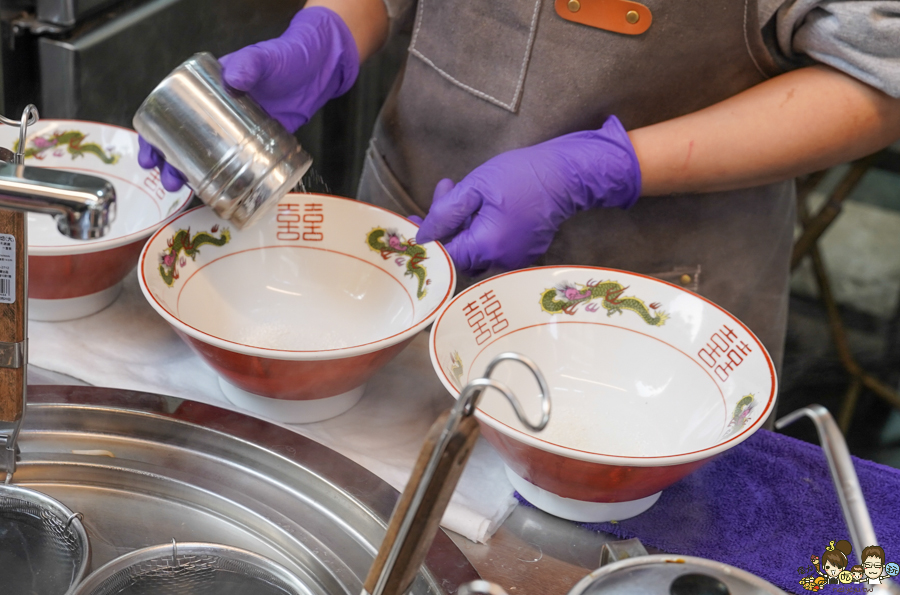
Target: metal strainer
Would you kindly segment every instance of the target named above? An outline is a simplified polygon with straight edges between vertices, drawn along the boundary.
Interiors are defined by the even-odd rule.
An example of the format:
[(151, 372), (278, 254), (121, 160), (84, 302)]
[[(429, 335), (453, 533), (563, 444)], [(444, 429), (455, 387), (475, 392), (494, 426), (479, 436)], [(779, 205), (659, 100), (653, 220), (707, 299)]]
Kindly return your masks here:
[(134, 551), (113, 560), (94, 572), (76, 588), (72, 595), (306, 595), (310, 592), (291, 572), (269, 559), (239, 548), (224, 545), (205, 543), (177, 543), (173, 540), (172, 544), (155, 546)]
[(11, 485), (0, 485), (0, 568), (4, 593), (20, 595), (62, 595), (83, 578), (86, 573), (89, 561), (88, 539), (79, 517), (55, 500), (33, 490)]
[[(10, 485), (16, 465), (18, 452), (16, 442), (24, 411), (26, 391), (27, 338), (27, 243), (25, 217), (23, 212), (0, 211), (0, 327), (0, 482), (0, 548), (0, 592), (18, 595), (63, 595), (85, 576), (90, 557), (89, 543), (79, 516), (52, 498), (28, 488)], [(37, 121), (38, 115), (34, 106), (27, 106), (19, 123), (0, 117), (1, 122), (21, 128), (18, 152), (11, 157), (18, 168), (23, 163), (26, 127)], [(9, 157), (10, 151), (5, 151), (0, 156)]]

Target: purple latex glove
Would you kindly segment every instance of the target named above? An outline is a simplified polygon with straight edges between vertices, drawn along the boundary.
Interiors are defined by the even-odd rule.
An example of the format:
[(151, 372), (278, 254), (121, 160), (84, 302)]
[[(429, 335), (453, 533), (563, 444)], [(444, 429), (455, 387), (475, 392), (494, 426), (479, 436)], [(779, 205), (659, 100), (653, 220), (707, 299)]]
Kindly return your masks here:
[(356, 80), (359, 70), (359, 56), (355, 41), (343, 20), (332, 10), (318, 6), (301, 10), (296, 14), (287, 30), (278, 38), (251, 45), (221, 58), (224, 82), (235, 89), (247, 92), (271, 115), (292, 132), (307, 122), (327, 101), (348, 91)]
[(150, 144), (140, 136), (138, 137), (139, 145), (138, 162), (141, 167), (147, 169), (160, 168), (160, 180), (164, 188), (170, 192), (174, 192), (178, 190), (185, 184), (186, 180), (183, 174), (165, 161), (161, 154)]
[[(223, 80), (229, 87), (246, 92), (287, 129), (292, 132), (307, 122), (327, 101), (348, 91), (356, 80), (359, 70), (359, 56), (355, 41), (343, 20), (332, 10), (322, 7), (312, 7), (298, 11), (287, 29), (280, 37), (246, 47), (220, 58), (223, 69)], [(184, 185), (184, 176), (164, 160), (160, 153), (141, 138), (139, 164), (146, 168), (160, 167), (163, 186), (171, 192)]]
[(420, 244), (435, 240), (442, 241), (459, 271), (472, 276), (495, 269), (511, 270), (528, 266), (547, 251), (561, 223), (579, 211), (600, 207), (630, 208), (639, 197), (641, 182), (639, 163), (627, 133), (617, 118), (610, 116), (599, 130), (571, 133), (540, 144), (500, 154), (475, 169), (457, 185), (446, 179), (437, 184), (429, 213), (422, 223), (415, 239)]

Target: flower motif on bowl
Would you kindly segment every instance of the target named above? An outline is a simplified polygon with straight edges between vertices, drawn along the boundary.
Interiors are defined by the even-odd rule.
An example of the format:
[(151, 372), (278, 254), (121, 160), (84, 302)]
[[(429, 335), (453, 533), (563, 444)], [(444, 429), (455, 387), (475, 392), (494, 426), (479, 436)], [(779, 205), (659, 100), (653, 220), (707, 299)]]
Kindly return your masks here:
[(540, 302), (542, 310), (551, 314), (565, 313), (573, 316), (581, 305), (585, 305), (585, 311), (596, 312), (601, 307), (605, 309), (608, 316), (628, 310), (636, 313), (650, 326), (662, 326), (668, 318), (668, 314), (659, 309), (660, 303), (652, 303), (648, 305), (640, 298), (622, 295), (628, 288), (613, 280), (599, 282), (591, 280), (584, 284), (565, 282), (555, 287), (543, 291)]
[(370, 249), (379, 253), (384, 260), (394, 258), (397, 265), (401, 266), (406, 265), (404, 275), (416, 278), (418, 283), (417, 298), (421, 301), (427, 293), (426, 285), (430, 285), (431, 280), (427, 278), (427, 269), (420, 264), (428, 258), (425, 248), (415, 243), (415, 239), (404, 240), (402, 236), (393, 231), (378, 227), (368, 233), (366, 242)]
[[(31, 138), (26, 144), (24, 155), (25, 159), (32, 158), (42, 160), (46, 157), (45, 153), (50, 150), (52, 155), (58, 157), (63, 156), (63, 148), (71, 155), (73, 160), (91, 153), (104, 163), (110, 165), (116, 164), (122, 155), (115, 152), (113, 147), (104, 148), (93, 142), (84, 142), (88, 135), (77, 130), (68, 130)], [(18, 152), (18, 140), (13, 147), (14, 152)]]
[(745, 427), (751, 421), (750, 417), (755, 407), (755, 395), (751, 393), (742, 397), (736, 404), (732, 414), (731, 419), (724, 431), (723, 438), (729, 437), (737, 433)]
[[(166, 285), (172, 287), (174, 283), (179, 277), (178, 268), (187, 265), (186, 255), (195, 260), (201, 246), (205, 244), (220, 246), (226, 245), (231, 238), (230, 230), (223, 228), (218, 238), (214, 235), (218, 230), (218, 225), (214, 225), (209, 232), (203, 231), (198, 232), (191, 236), (190, 228), (178, 230), (172, 237), (167, 240), (167, 248), (159, 255), (159, 273)], [(185, 256), (180, 256), (183, 251)]]

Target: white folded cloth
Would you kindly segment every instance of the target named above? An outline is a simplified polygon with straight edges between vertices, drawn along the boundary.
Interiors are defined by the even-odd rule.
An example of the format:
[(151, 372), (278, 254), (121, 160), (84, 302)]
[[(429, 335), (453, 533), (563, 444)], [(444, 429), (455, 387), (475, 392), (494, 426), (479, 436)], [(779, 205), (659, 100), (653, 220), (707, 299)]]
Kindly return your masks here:
[[(97, 314), (68, 322), (29, 322), (29, 356), (31, 365), (72, 377), (92, 385), (163, 394), (241, 411), (224, 398), (215, 372), (193, 353), (146, 301), (139, 288), (134, 271), (125, 280), (122, 293), (112, 305)], [(422, 333), (398, 356), (369, 381), (363, 399), (351, 410), (330, 420), (309, 424), (282, 424), (275, 420), (268, 420), (310, 438), (362, 465), (402, 492), (429, 428), (439, 414), (453, 405), (453, 399), (435, 376), (428, 353), (427, 332)], [(485, 542), (517, 505), (497, 452), (480, 438), (443, 518), (442, 526), (477, 542)]]

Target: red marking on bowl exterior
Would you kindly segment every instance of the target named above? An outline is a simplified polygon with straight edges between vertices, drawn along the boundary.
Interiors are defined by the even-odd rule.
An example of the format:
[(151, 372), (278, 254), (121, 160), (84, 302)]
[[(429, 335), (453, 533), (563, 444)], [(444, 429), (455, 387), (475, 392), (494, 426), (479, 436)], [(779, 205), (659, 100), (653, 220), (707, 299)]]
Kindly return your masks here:
[(248, 392), (270, 398), (286, 400), (317, 400), (343, 394), (367, 382), (378, 370), (389, 362), (407, 346), (414, 336), (391, 346), (372, 352), (352, 357), (310, 361), (285, 360), (247, 355), (223, 349), (201, 341), (175, 329), (178, 334), (193, 350), (231, 384)]
[(45, 299), (63, 299), (81, 297), (102, 291), (122, 281), (136, 265), (145, 240), (140, 239), (134, 242), (116, 248), (83, 254), (52, 256), (29, 255), (29, 279), (28, 294), (30, 298)]
[[(430, 340), (430, 354), (435, 371), (451, 394), (459, 396), (459, 388), (445, 359), (449, 353), (467, 363), (470, 375), (482, 357), (492, 355), (490, 348), (498, 339), (484, 345), (468, 335), (465, 305), (481, 292), (496, 291), (497, 298), (521, 295), (536, 286), (541, 289), (559, 285), (560, 279), (585, 278), (619, 280), (624, 287), (647, 280), (659, 288), (656, 296), (645, 288), (648, 299), (666, 298), (659, 303), (670, 305), (683, 294), (703, 314), (709, 312), (705, 329), (711, 331), (726, 322), (752, 346), (754, 377), (740, 381), (744, 384), (727, 395), (703, 364), (713, 367), (696, 352), (705, 345), (691, 338), (681, 345), (679, 335), (658, 337), (644, 331), (642, 325), (636, 330), (624, 319), (607, 320), (602, 323), (586, 318), (587, 307), (580, 311), (581, 320), (558, 315), (552, 323), (560, 328), (574, 321), (604, 327), (617, 327), (662, 343), (693, 360), (715, 385), (724, 404), (725, 424), (734, 410), (738, 395), (751, 395), (757, 400), (755, 419), (749, 424), (738, 425), (734, 434), (726, 432), (730, 425), (723, 427), (723, 434), (712, 444), (690, 443), (690, 448), (680, 448), (677, 441), (654, 456), (603, 453), (588, 440), (567, 442), (562, 436), (544, 438), (539, 434), (521, 430), (480, 409), (475, 412), (484, 436), (498, 452), (512, 473), (550, 494), (581, 502), (607, 503), (634, 502), (654, 495), (682, 479), (754, 433), (771, 412), (777, 387), (773, 364), (764, 347), (746, 325), (713, 302), (675, 285), (644, 275), (599, 267), (557, 266), (533, 268), (502, 274), (480, 282), (459, 293), (435, 321)], [(540, 368), (540, 348), (533, 356), (526, 341), (508, 337), (519, 330), (547, 324), (546, 319), (531, 302), (517, 310), (505, 301), (511, 323), (501, 338), (509, 340), (513, 349), (535, 359)], [(578, 424), (577, 431), (591, 439), (591, 425)], [(672, 321), (664, 328), (669, 329), (680, 320), (669, 312)], [(551, 386), (556, 369), (546, 369)], [(598, 423), (596, 432), (603, 432), (602, 424)], [(622, 445), (624, 453), (629, 452), (627, 443)], [(541, 311), (551, 313), (540, 302)], [(684, 332), (691, 331), (685, 322)]]
[[(179, 265), (180, 279), (171, 285), (159, 269), (159, 253), (167, 251), (168, 240), (182, 230), (210, 230), (217, 226), (222, 234), (221, 221), (205, 206), (175, 216), (149, 239), (140, 256), (139, 285), (149, 303), (169, 323), (185, 343), (210, 366), (224, 382), (247, 393), (271, 399), (313, 402), (349, 393), (365, 384), (428, 326), (452, 297), (456, 276), (448, 254), (439, 244), (429, 254), (427, 278), (433, 281), (423, 302), (417, 300), (403, 273), (394, 260), (386, 260), (368, 241), (373, 229), (401, 227), (405, 237), (414, 237), (416, 227), (395, 213), (346, 198), (318, 195), (288, 195), (283, 203), (297, 208), (272, 214), (250, 229), (237, 232), (223, 245), (203, 251)], [(210, 311), (208, 317), (195, 316), (190, 325), (177, 314), (186, 300), (196, 300), (203, 290), (181, 293), (187, 285), (208, 275), (224, 275), (224, 287), (240, 278), (240, 269), (210, 268), (212, 262), (241, 267), (241, 261), (229, 260), (232, 255), (250, 253), (263, 254), (272, 247), (289, 259), (283, 273), (292, 279), (311, 279), (295, 297), (315, 301), (295, 303), (292, 313), (270, 323), (287, 333), (313, 320), (321, 327), (330, 316), (342, 316), (338, 307), (321, 309), (321, 287), (340, 292), (343, 288), (328, 267), (313, 267), (308, 271), (291, 268), (300, 254), (329, 254), (352, 258), (389, 275), (393, 281), (386, 281), (395, 291), (394, 281), (407, 297), (397, 296), (399, 307), (412, 316), (406, 322), (390, 319), (361, 334), (361, 343), (319, 350), (302, 341), (291, 345), (301, 349), (284, 349), (265, 346), (265, 339), (256, 338), (254, 346), (237, 341), (233, 333), (227, 338), (218, 336), (208, 318), (218, 313)], [(323, 237), (306, 238), (299, 232), (287, 239), (278, 235), (287, 233), (284, 224), (318, 223), (325, 212), (334, 224)], [(280, 262), (273, 257), (261, 265), (263, 274), (242, 281), (249, 290), (266, 281), (266, 267)], [(296, 197), (316, 201), (311, 223), (302, 219), (305, 205), (294, 204)], [(380, 296), (372, 294), (374, 306), (354, 311), (354, 316), (379, 316)], [(244, 308), (246, 316), (253, 317), (256, 311), (250, 306)], [(242, 319), (240, 323), (250, 330), (254, 323)], [(234, 297), (224, 293), (223, 299)]]
[(610, 465), (565, 457), (533, 447), (501, 433), (482, 422), (480, 428), (485, 437), (497, 450), (506, 464), (518, 475), (535, 485), (556, 495), (575, 500), (606, 503), (632, 501), (652, 495), (666, 488), (715, 458), (714, 456), (688, 463), (665, 466), (648, 466)]

